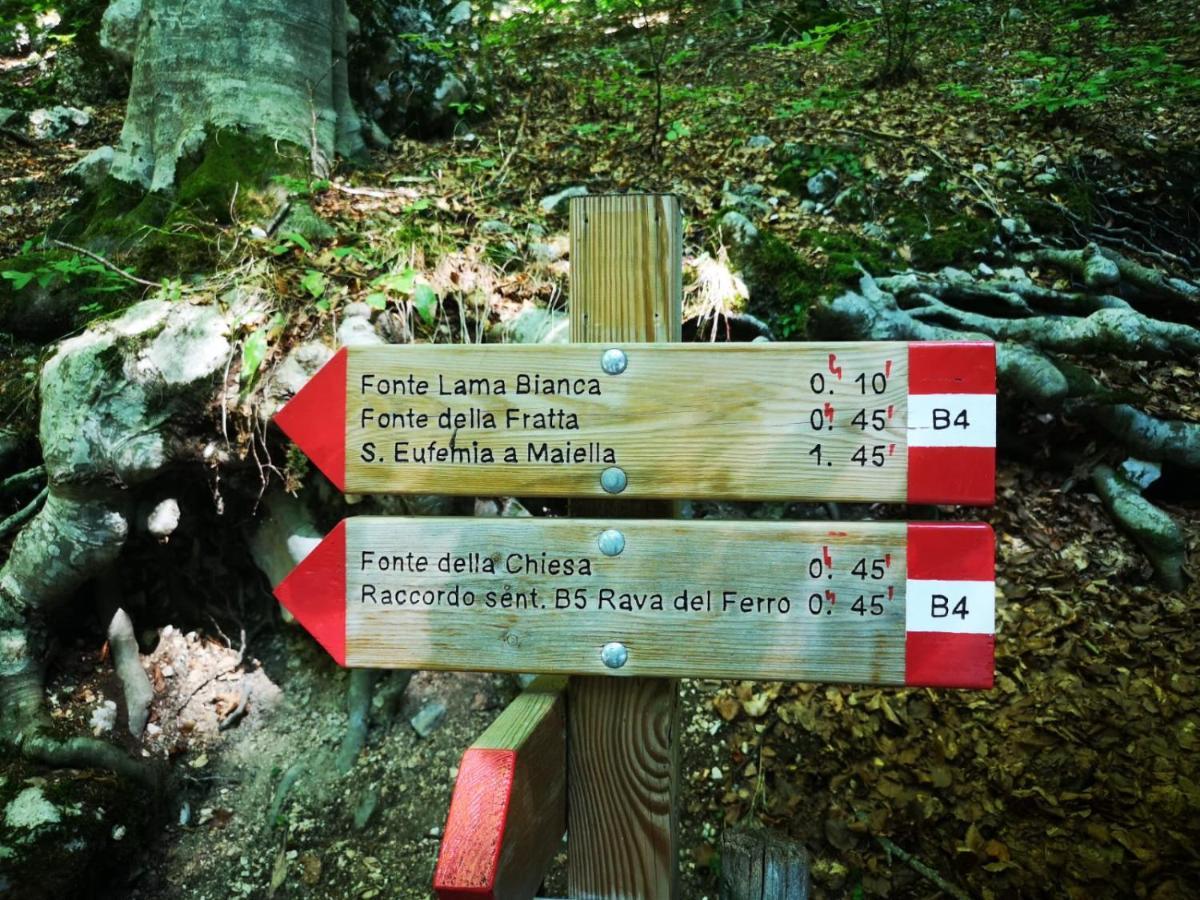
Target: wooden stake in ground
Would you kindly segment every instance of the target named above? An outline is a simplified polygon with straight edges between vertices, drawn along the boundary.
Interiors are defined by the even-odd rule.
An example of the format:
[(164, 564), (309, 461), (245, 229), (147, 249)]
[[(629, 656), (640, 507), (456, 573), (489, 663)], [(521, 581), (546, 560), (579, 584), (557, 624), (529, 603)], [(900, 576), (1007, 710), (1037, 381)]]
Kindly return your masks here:
[[(577, 677), (570, 680), (568, 763), (568, 888), (573, 899), (606, 898), (673, 900), (678, 897), (677, 852), (679, 745), (677, 682), (670, 679)], [(570, 206), (571, 264), (571, 342), (611, 342), (617, 351), (622, 341), (679, 342), (682, 328), (682, 226), (678, 199), (663, 195), (574, 197)], [(576, 516), (663, 518), (674, 514), (671, 502), (573, 500), (570, 513)], [(619, 676), (622, 648), (617, 645), (603, 647), (606, 661)]]

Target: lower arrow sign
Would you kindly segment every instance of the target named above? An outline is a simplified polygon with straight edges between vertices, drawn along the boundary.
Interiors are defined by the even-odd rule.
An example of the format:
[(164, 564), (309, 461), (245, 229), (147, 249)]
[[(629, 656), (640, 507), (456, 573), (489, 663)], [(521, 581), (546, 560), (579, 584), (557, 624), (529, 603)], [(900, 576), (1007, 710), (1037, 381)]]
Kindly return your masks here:
[(994, 536), (982, 523), (853, 523), (441, 518), (353, 518), (342, 522), (274, 591), (279, 599), (342, 666), (761, 679), (987, 688), (993, 681), (994, 617)]

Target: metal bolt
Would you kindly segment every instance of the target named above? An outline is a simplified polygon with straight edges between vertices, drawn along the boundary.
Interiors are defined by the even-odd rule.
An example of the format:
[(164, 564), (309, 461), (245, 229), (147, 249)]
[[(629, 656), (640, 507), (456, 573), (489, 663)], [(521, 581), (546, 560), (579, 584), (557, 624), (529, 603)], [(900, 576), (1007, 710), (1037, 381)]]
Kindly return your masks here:
[(609, 642), (602, 647), (601, 654), (601, 659), (605, 666), (612, 669), (617, 669), (623, 667), (628, 659), (628, 650), (621, 642)]
[(626, 370), (628, 362), (626, 354), (621, 350), (617, 348), (611, 348), (604, 352), (601, 362), (603, 371), (611, 375), (615, 375), (620, 374)]
[(599, 548), (604, 555), (611, 557), (619, 555), (622, 553), (625, 547), (625, 539), (623, 533), (615, 529), (607, 529), (599, 536), (598, 543)]
[(625, 472), (620, 467), (609, 467), (602, 472), (600, 480), (602, 488), (607, 492), (611, 494), (619, 494), (627, 487), (627, 477)]

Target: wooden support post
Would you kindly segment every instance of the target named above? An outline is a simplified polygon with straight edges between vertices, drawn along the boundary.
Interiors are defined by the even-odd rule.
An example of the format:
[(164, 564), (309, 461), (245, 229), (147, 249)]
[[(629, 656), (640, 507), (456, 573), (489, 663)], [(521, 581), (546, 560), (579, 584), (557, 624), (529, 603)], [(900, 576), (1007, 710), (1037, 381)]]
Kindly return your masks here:
[[(568, 888), (572, 900), (672, 900), (678, 896), (677, 847), (677, 804), (679, 772), (678, 690), (675, 680), (618, 677), (575, 677), (570, 681), (568, 729)], [(679, 342), (682, 323), (682, 226), (678, 199), (667, 195), (588, 196), (570, 200), (571, 263), (570, 334), (572, 342)], [(671, 517), (673, 503), (623, 500), (573, 500), (569, 508), (574, 516), (642, 518)]]
[(726, 832), (722, 840), (720, 900), (810, 900), (811, 894), (810, 864), (807, 851), (801, 844), (773, 831), (757, 828), (738, 828)]
[(565, 677), (543, 676), (516, 698), (462, 756), (434, 878), (434, 889), (439, 900), (526, 900), (533, 897), (561, 843), (566, 824), (566, 778)]

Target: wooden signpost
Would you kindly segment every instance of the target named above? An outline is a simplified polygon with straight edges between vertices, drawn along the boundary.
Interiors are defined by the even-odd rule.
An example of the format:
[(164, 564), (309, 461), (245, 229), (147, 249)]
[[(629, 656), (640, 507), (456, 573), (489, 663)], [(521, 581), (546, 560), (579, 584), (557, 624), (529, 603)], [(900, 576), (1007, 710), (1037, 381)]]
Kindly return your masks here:
[(992, 682), (994, 536), (983, 523), (852, 523), (549, 519), (352, 518), (340, 523), (276, 589), (276, 596), (342, 665), (354, 667), (471, 670), (633, 676), (703, 677), (989, 688)]
[(434, 881), (439, 898), (532, 898), (566, 828), (569, 834), (568, 885), (571, 898), (677, 898), (678, 677), (746, 678), (987, 689), (994, 678), (994, 537), (985, 523), (672, 521), (672, 498), (788, 499), (988, 504), (994, 499), (995, 353), (988, 343), (680, 345), (682, 244), (678, 203), (666, 196), (584, 197), (572, 201), (572, 346), (415, 346), (341, 349), (275, 419), (340, 490), (356, 493), (398, 492), (571, 497), (571, 519), (353, 518), (341, 522), (279, 586), (275, 594), (343, 666), (548, 672), (508, 708), (463, 757)]
[(341, 349), (275, 420), (340, 489), (354, 493), (409, 492), (658, 498), (798, 499), (986, 504), (994, 498), (995, 366), (993, 344), (884, 343), (710, 345), (655, 345), (617, 342), (585, 345), (425, 345)]

